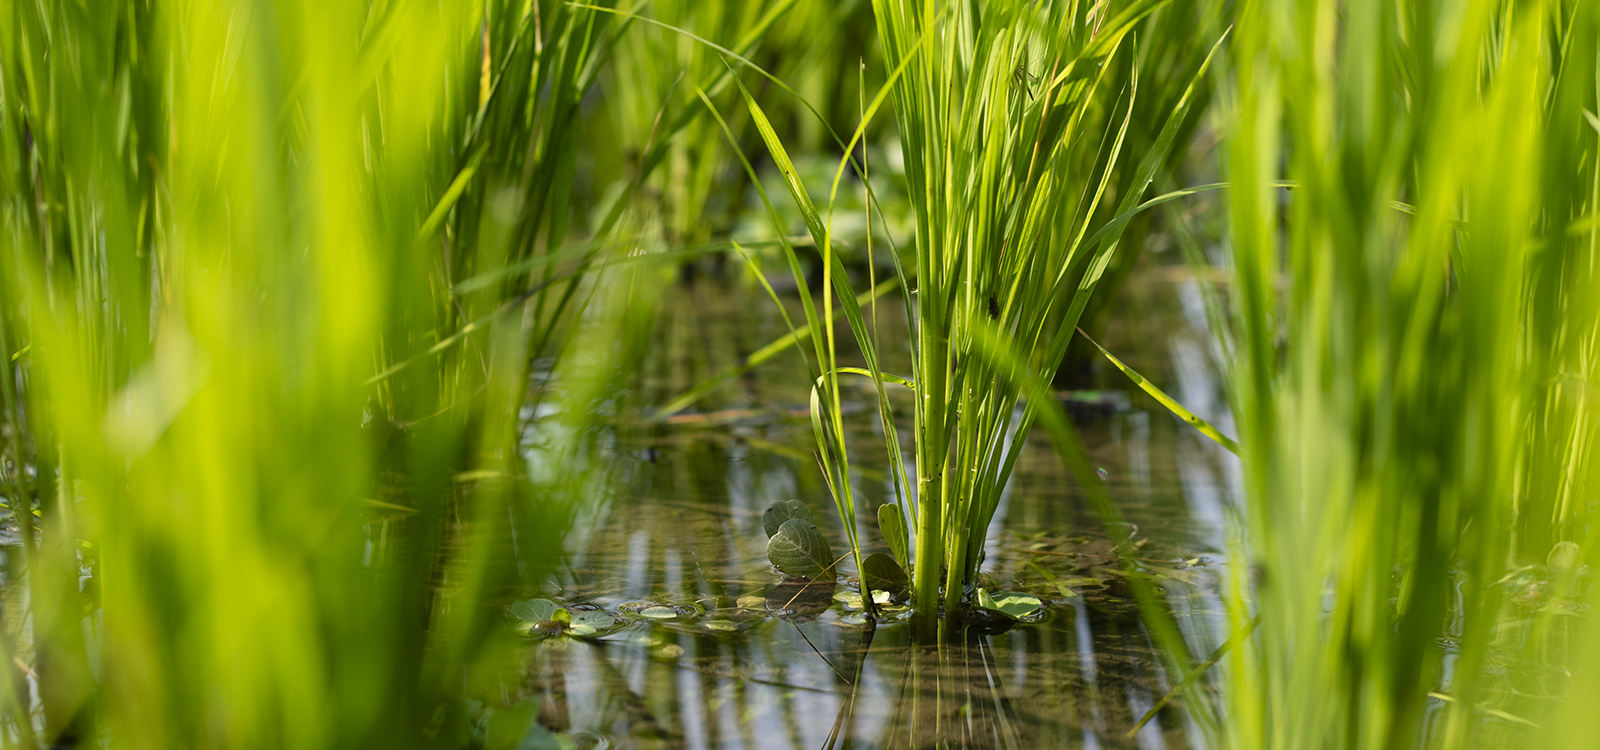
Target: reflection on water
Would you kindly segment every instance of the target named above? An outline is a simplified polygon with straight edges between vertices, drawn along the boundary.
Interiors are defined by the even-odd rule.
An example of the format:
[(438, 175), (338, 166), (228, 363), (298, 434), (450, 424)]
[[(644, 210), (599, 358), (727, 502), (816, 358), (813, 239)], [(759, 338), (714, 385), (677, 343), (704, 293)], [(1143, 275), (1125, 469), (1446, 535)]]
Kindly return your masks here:
[[(1006, 629), (993, 623), (942, 632), (937, 644), (913, 643), (909, 624), (891, 619), (869, 629), (850, 586), (779, 589), (781, 576), (767, 564), (760, 514), (772, 502), (793, 497), (808, 503), (839, 550), (844, 540), (812, 458), (809, 424), (789, 412), (805, 403), (807, 376), (798, 361), (776, 364), (729, 385), (700, 404), (702, 411), (670, 423), (630, 425), (619, 430), (620, 475), (614, 496), (568, 537), (567, 563), (544, 591), (574, 605), (597, 605), (630, 623), (596, 641), (560, 639), (530, 646), (528, 687), (541, 695), (542, 724), (573, 735), (581, 746), (643, 748), (1191, 747), (1202, 744), (1180, 694), (1130, 737), (1130, 729), (1172, 688), (1099, 521), (1038, 435), (1022, 460), (989, 533), (984, 568), (990, 590), (1024, 590), (1045, 600), (1042, 618)], [(1224, 639), (1214, 586), (1234, 467), (1223, 452), (1138, 395), (1130, 409), (1079, 426), (1135, 533), (1132, 555), (1172, 608), (1192, 652), (1203, 658)], [(660, 352), (643, 393), (657, 404), (783, 333), (777, 314), (727, 289), (703, 284), (678, 290), (661, 321)], [(1169, 280), (1133, 282), (1127, 304), (1142, 306), (1138, 320), (1108, 333), (1106, 343), (1137, 368), (1169, 383), (1219, 422), (1227, 422), (1203, 336), (1185, 314)], [(893, 501), (880, 430), (862, 390), (851, 439), (863, 519), (873, 518), (876, 504)], [(885, 313), (884, 336), (904, 336)], [(886, 549), (865, 520), (869, 547)], [(1213, 673), (1191, 690), (1214, 690)], [(908, 372), (903, 355), (887, 369)]]

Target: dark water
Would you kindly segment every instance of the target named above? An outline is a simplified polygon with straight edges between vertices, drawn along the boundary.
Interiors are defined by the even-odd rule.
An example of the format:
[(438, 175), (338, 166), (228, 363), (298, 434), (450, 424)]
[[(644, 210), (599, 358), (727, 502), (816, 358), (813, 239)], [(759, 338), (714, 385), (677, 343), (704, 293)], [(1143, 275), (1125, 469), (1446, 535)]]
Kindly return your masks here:
[[(580, 747), (673, 748), (969, 747), (974, 748), (1177, 748), (1203, 745), (1181, 692), (1136, 733), (1129, 731), (1173, 686), (1162, 658), (1203, 659), (1226, 638), (1214, 587), (1223, 557), (1223, 519), (1235, 493), (1237, 467), (1223, 450), (1179, 423), (1144, 395), (1130, 392), (1124, 409), (1080, 422), (1082, 436), (1134, 532), (1139, 573), (1154, 582), (1179, 624), (1191, 655), (1158, 655), (1100, 521), (1039, 434), (1034, 435), (988, 532), (984, 571), (989, 589), (1028, 591), (1046, 602), (1041, 618), (1007, 629), (946, 626), (937, 639), (913, 642), (911, 625), (892, 616), (868, 629), (852, 586), (779, 588), (781, 577), (767, 562), (760, 513), (778, 499), (797, 498), (811, 506), (837, 551), (847, 546), (811, 453), (804, 366), (793, 353), (723, 387), (678, 419), (631, 425), (621, 431), (616, 490), (610, 501), (587, 511), (566, 542), (567, 561), (545, 593), (573, 607), (601, 607), (627, 624), (597, 640), (553, 639), (529, 646), (530, 667), (544, 725), (573, 735)], [(1102, 342), (1202, 415), (1231, 433), (1194, 286), (1180, 272), (1155, 270), (1134, 278), (1122, 296), (1126, 311)], [(784, 333), (782, 320), (760, 294), (705, 280), (669, 291), (644, 392), (658, 404)], [(873, 511), (894, 494), (882, 471), (887, 460), (869, 389), (857, 392), (851, 440), (864, 537), (880, 551)], [(879, 310), (884, 340), (905, 340), (898, 299)], [(887, 370), (910, 373), (904, 352), (885, 352)], [(1132, 391), (1113, 371), (1102, 375), (1104, 387)], [(1218, 676), (1210, 673), (1190, 690), (1213, 690)], [(785, 603), (796, 615), (772, 616)], [(899, 415), (909, 425), (909, 401)]]

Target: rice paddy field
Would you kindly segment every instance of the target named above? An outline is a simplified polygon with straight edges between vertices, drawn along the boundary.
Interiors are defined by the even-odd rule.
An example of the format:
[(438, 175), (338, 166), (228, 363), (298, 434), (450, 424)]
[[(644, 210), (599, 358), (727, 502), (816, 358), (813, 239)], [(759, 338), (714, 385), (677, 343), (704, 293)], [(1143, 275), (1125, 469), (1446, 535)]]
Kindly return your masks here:
[(0, 0), (0, 745), (9, 748), (440, 748), (449, 750), (1033, 748), (1283, 750), (1600, 747), (1600, 219), (1600, 3), (1579, 0)]

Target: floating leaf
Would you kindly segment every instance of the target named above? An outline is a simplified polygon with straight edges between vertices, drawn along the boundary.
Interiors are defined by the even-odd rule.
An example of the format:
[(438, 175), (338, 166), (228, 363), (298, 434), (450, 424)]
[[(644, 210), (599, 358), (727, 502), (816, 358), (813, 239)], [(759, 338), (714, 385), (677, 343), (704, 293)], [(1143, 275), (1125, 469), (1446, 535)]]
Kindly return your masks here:
[(736, 603), (739, 608), (754, 609), (762, 607), (766, 601), (765, 597), (754, 595), (739, 596)]
[(615, 625), (615, 618), (601, 611), (577, 611), (571, 613), (571, 625), (570, 630), (573, 635), (580, 636), (590, 635)]
[(909, 577), (892, 556), (881, 552), (871, 554), (863, 560), (861, 574), (862, 579), (869, 590), (887, 592), (892, 595), (897, 595), (909, 589)]
[(909, 538), (904, 517), (899, 506), (893, 503), (886, 503), (878, 507), (877, 514), (880, 532), (902, 570), (909, 566)]
[(815, 519), (813, 511), (801, 501), (794, 499), (790, 499), (776, 502), (763, 513), (763, 528), (768, 537), (774, 536), (785, 522), (791, 519), (802, 519), (809, 524), (814, 523)]
[(515, 602), (510, 606), (510, 613), (519, 620), (536, 622), (552, 620), (560, 607), (556, 602), (546, 599), (534, 599)]
[(833, 599), (847, 609), (858, 610), (863, 608), (863, 601), (859, 593), (852, 591), (841, 591), (833, 595)]
[(710, 630), (726, 632), (737, 632), (738, 626), (731, 621), (718, 619), (716, 620), (708, 620), (702, 623), (705, 628)]
[(1029, 594), (1018, 592), (1001, 592), (992, 596), (985, 589), (979, 588), (977, 592), (978, 596), (978, 606), (1002, 614), (1013, 619), (1018, 619), (1038, 611), (1043, 603), (1036, 597)]
[(808, 578), (816, 578), (832, 568), (834, 560), (831, 548), (825, 538), (811, 522), (797, 517), (783, 522), (768, 542), (768, 558), (774, 566), (787, 575)]
[(654, 606), (645, 609), (638, 614), (643, 617), (651, 619), (673, 619), (678, 615), (677, 611), (669, 607), (663, 606)]

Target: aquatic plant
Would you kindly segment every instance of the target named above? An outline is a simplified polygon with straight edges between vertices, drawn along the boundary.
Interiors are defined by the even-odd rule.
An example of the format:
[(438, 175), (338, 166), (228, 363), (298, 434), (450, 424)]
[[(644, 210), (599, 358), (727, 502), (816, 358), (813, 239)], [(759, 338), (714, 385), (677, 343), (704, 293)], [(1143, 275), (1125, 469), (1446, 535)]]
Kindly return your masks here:
[[(1132, 31), (1161, 4), (992, 3), (979, 8), (955, 3), (874, 3), (885, 66), (898, 74), (891, 86), (911, 202), (917, 216), (915, 302), (906, 305), (914, 326), (916, 485), (905, 494), (915, 500), (914, 603), (933, 612), (943, 585), (946, 610), (958, 613), (981, 558), (983, 534), (1022, 447), (1035, 412), (1023, 406), (1021, 384), (974, 347), (975, 329), (992, 323), (1030, 357), (1029, 367), (1049, 378), (1059, 365), (1081, 314), (1118, 247), (1119, 233), (1188, 116), (1209, 57), (1193, 60), (1187, 90), (1182, 79), (1154, 82), (1154, 88), (1171, 87), (1182, 95), (1157, 94), (1171, 103), (1159, 134), (1146, 152), (1128, 160), (1121, 153), (1136, 99), (1150, 94), (1136, 67)], [(1117, 70), (1126, 76), (1126, 86), (1113, 87)]]
[[(3, 645), (9, 678), (0, 681), (5, 745), (112, 743), (158, 747), (341, 747), (469, 744), (481, 718), (503, 699), (495, 676), (515, 641), (493, 599), (547, 570), (582, 471), (532, 477), (519, 441), (533, 361), (559, 377), (562, 429), (531, 429), (543, 451), (577, 454), (625, 346), (572, 355), (572, 333), (625, 321), (636, 263), (595, 282), (599, 249), (561, 250), (568, 232), (580, 104), (625, 20), (554, 0), (473, 4), (240, 2), (0, 3), (0, 387), (5, 461), (0, 487), (22, 537), (6, 551), (20, 596), (7, 596)], [(531, 725), (526, 704), (489, 723), (492, 735)]]
[[(928, 2), (915, 12), (875, 5), (888, 82), (868, 106), (862, 86), (862, 119), (836, 169), (826, 202), (812, 196), (790, 156), (790, 148), (747, 88), (745, 103), (822, 260), (822, 300), (813, 299), (783, 220), (749, 160), (744, 163), (777, 232), (776, 241), (795, 276), (806, 318), (790, 334), (661, 407), (662, 416), (675, 413), (728, 380), (808, 338), (812, 341), (813, 422), (825, 474), (858, 569), (863, 561), (840, 408), (839, 375), (849, 373), (873, 378), (898, 502), (878, 508), (879, 529), (902, 569), (918, 568), (916, 606), (929, 613), (938, 606), (940, 585), (952, 593), (949, 609), (959, 611), (981, 558), (982, 534), (1025, 441), (1012, 441), (1032, 423), (1015, 380), (996, 379), (996, 367), (971, 351), (971, 325), (981, 319), (999, 322), (1035, 356), (1037, 369), (1053, 376), (1108, 265), (1116, 261), (1114, 278), (1125, 276), (1130, 262), (1117, 253), (1121, 233), (1143, 213), (1142, 190), (1172, 155), (1174, 140), (1192, 124), (1191, 110), (1206, 90), (1198, 84), (1210, 60), (1208, 49), (1161, 42), (1117, 56), (1124, 37), (1154, 12), (1164, 29), (1183, 24), (1181, 13), (1160, 13), (1163, 3), (1145, 2), (1122, 7), (991, 5), (979, 10)], [(870, 182), (867, 158), (853, 156), (875, 115), (892, 92), (916, 228), (914, 268), (901, 269), (898, 249), (888, 248), (899, 275), (857, 295), (839, 258), (834, 223), (847, 164), (864, 188)], [(912, 324), (913, 378), (883, 373), (879, 365), (876, 298), (895, 287), (908, 288), (907, 274), (915, 274), (917, 302), (904, 305)], [(916, 488), (903, 463), (887, 385), (915, 388)], [(834, 341), (835, 295), (868, 367), (840, 367)], [(1122, 148), (1136, 113), (1151, 120), (1151, 100), (1161, 128), (1144, 134), (1143, 153), (1126, 154)], [(1138, 64), (1160, 59), (1167, 72), (1141, 93)], [(873, 200), (868, 191), (868, 257), (872, 257)], [(736, 133), (718, 113), (728, 140), (737, 147)], [(861, 310), (871, 301), (873, 328)], [(1115, 209), (1104, 198), (1121, 193)], [(922, 48), (943, 43), (940, 55)], [(702, 94), (708, 110), (719, 106)]]
[[(1227, 204), (1232, 267), (1228, 319), (1213, 322), (1233, 345), (1230, 398), (1240, 427), (1246, 496), (1227, 583), (1229, 621), (1237, 633), (1258, 616), (1259, 629), (1224, 658), (1229, 747), (1511, 746), (1532, 742), (1531, 725), (1548, 726), (1557, 745), (1594, 741), (1594, 723), (1545, 705), (1570, 690), (1571, 679), (1540, 680), (1532, 673), (1575, 668), (1595, 642), (1578, 647), (1567, 627), (1580, 595), (1575, 572), (1594, 555), (1591, 510), (1596, 494), (1594, 382), (1600, 366), (1596, 268), (1600, 125), (1595, 119), (1600, 8), (1568, 2), (1332, 2), (1295, 0), (1239, 4), (1236, 50), (1228, 74)], [(1542, 593), (1523, 595), (1521, 575), (1544, 579)]]

